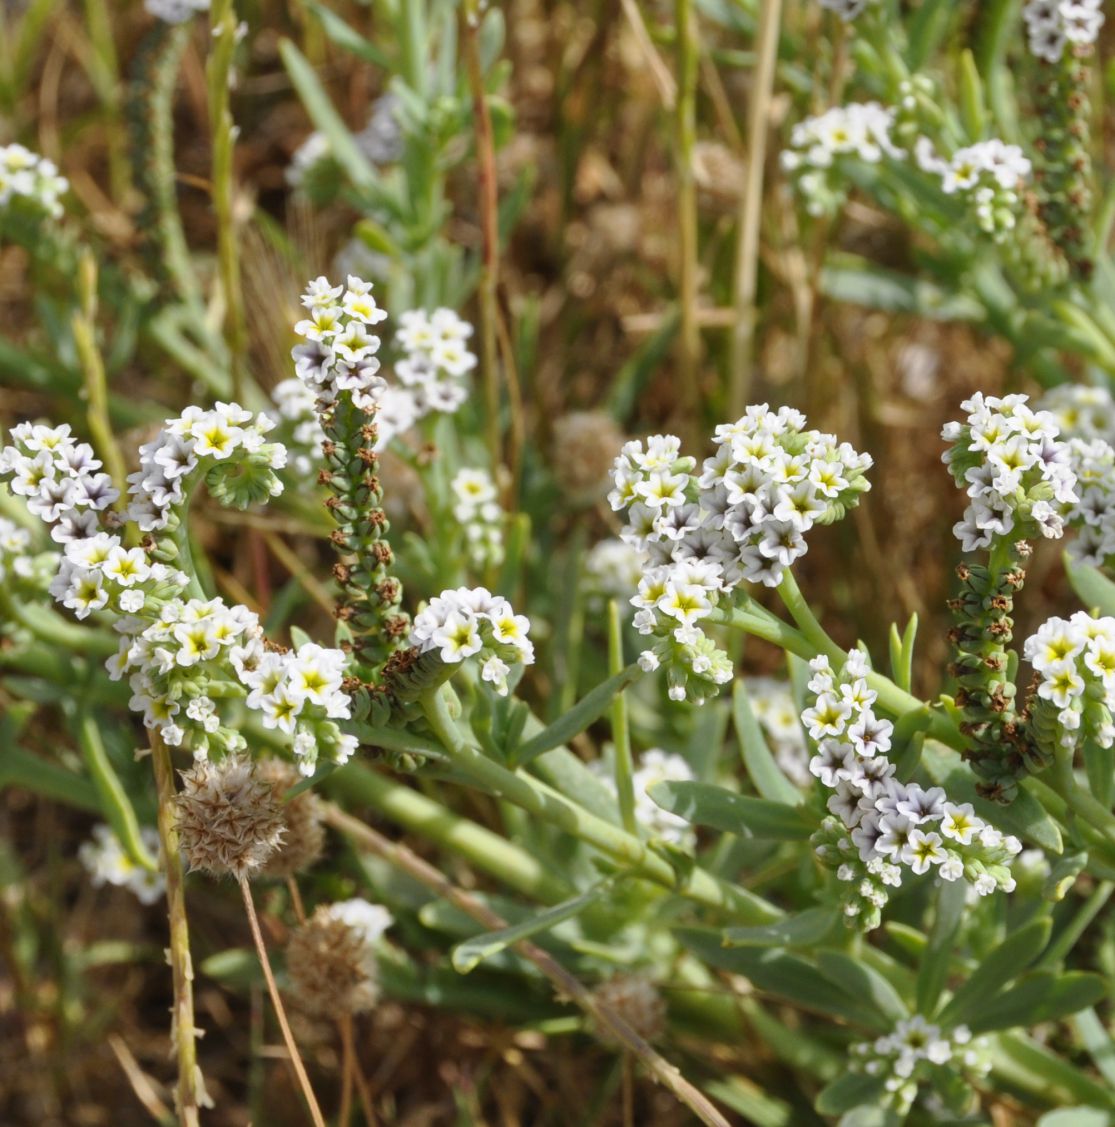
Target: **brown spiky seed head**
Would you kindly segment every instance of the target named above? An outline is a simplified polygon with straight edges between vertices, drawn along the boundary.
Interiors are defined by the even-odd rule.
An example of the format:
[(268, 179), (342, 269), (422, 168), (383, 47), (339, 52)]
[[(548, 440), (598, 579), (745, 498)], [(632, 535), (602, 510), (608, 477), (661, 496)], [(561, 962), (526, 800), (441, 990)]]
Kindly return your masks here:
[(260, 871), (262, 876), (283, 880), (308, 869), (319, 860), (324, 850), (325, 834), (322, 822), (322, 802), (316, 794), (308, 789), (289, 799), (284, 796), (303, 778), (292, 764), (277, 758), (267, 758), (257, 764), (257, 777), (270, 784), (281, 809), (285, 832), (279, 845), (264, 863)]
[(552, 461), (555, 477), (566, 494), (573, 498), (583, 498), (586, 494), (603, 495), (607, 487), (614, 462), (624, 443), (624, 437), (611, 416), (603, 412), (588, 411), (571, 413), (560, 418), (554, 423)]
[(373, 1009), (380, 996), (378, 965), (374, 952), (361, 932), (333, 914), (329, 904), (317, 908), (312, 916), (291, 935), (286, 952), (287, 972), (293, 994), (302, 1010), (312, 1015), (356, 1014)]
[[(597, 986), (593, 992), (595, 1000), (609, 1008), (646, 1041), (651, 1042), (660, 1038), (665, 1028), (666, 1007), (658, 988), (647, 975), (640, 973), (618, 974)], [(597, 1031), (601, 1041), (612, 1046), (618, 1045), (615, 1037), (607, 1027), (597, 1024)]]
[(218, 762), (200, 760), (189, 770), (181, 773), (182, 787), (175, 800), (178, 834), (182, 851), (191, 870), (203, 870), (216, 876), (231, 875), (239, 880), (253, 875), (279, 845), (284, 831), (283, 814), (271, 784), (256, 776), (252, 760), (244, 756), (229, 756)]

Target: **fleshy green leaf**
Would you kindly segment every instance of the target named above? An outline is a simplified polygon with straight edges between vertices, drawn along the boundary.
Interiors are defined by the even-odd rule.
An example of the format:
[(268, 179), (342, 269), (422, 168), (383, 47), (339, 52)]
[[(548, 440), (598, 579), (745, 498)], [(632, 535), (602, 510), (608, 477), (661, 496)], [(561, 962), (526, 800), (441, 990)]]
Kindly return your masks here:
[(873, 968), (842, 951), (832, 950), (820, 950), (816, 956), (820, 970), (829, 980), (867, 1002), (890, 1022), (896, 1022), (909, 1017), (909, 1009), (891, 983)]
[(763, 798), (793, 806), (803, 803), (803, 794), (790, 783), (775, 761), (748, 698), (745, 682), (738, 681), (734, 685), (732, 703), (732, 717), (744, 764), (755, 789)]
[(827, 1085), (819, 1094), (815, 1102), (815, 1108), (821, 1115), (841, 1115), (860, 1106), (878, 1104), (884, 1090), (884, 1078), (851, 1072), (847, 1072)]
[(456, 946), (451, 953), (452, 964), (459, 973), (466, 974), (476, 968), (484, 959), (500, 953), (513, 944), (548, 929), (577, 915), (590, 905), (600, 900), (611, 889), (612, 881), (602, 882), (587, 892), (539, 913), (524, 921), (499, 930), (476, 936)]
[(1009, 935), (997, 948), (984, 958), (965, 983), (961, 985), (939, 1016), (939, 1022), (946, 1028), (977, 1020), (1003, 987), (1016, 978), (1038, 957), (1048, 942), (1051, 926), (1050, 918), (1045, 917), (1033, 921)]
[(930, 1015), (934, 1012), (947, 979), (954, 939), (965, 909), (967, 885), (961, 881), (938, 883), (934, 921), (929, 934), (928, 946), (920, 962), (917, 984), (917, 1012)]
[(732, 928), (725, 930), (723, 940), (726, 947), (806, 947), (815, 945), (829, 937), (836, 927), (840, 926), (839, 914), (835, 908), (816, 907), (765, 926)]
[(1115, 615), (1115, 583), (1092, 566), (1074, 562), (1069, 554), (1064, 553), (1064, 564), (1070, 583), (1087, 610), (1097, 610), (1103, 615)]
[(799, 808), (735, 793), (715, 784), (692, 782), (661, 781), (652, 785), (647, 792), (657, 805), (695, 824), (706, 826), (747, 838), (768, 840), (805, 841), (817, 828)]

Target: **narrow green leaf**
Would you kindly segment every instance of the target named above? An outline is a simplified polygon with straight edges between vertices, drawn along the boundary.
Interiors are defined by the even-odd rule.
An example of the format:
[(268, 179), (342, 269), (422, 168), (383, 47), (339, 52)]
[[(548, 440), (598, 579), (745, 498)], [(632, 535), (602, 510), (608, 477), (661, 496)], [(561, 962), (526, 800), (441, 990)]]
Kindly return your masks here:
[(739, 794), (717, 785), (708, 783), (660, 781), (652, 785), (647, 792), (657, 805), (695, 824), (706, 826), (747, 838), (767, 840), (806, 841), (818, 827), (799, 808)]
[(461, 974), (468, 974), (487, 958), (500, 953), (515, 943), (548, 929), (577, 915), (612, 890), (612, 881), (606, 880), (595, 886), (587, 892), (550, 908), (523, 922), (495, 931), (476, 936), (456, 946), (451, 953), (452, 966)]
[(1038, 1008), (1052, 993), (1056, 975), (1047, 971), (1025, 975), (1012, 984), (1009, 990), (1005, 991), (986, 1005), (967, 1023), (975, 1034), (1034, 1024)]
[(793, 806), (800, 805), (804, 800), (804, 796), (786, 777), (778, 766), (770, 750), (761, 727), (751, 706), (744, 681), (736, 681), (733, 688), (732, 709), (733, 722), (743, 761), (754, 787), (763, 798)]
[(907, 60), (911, 71), (916, 72), (922, 69), (931, 55), (936, 49), (948, 31), (950, 20), (956, 13), (956, 7), (952, 0), (923, 0), (910, 22), (908, 38)]
[(642, 672), (637, 664), (633, 664), (595, 687), (569, 710), (531, 739), (519, 747), (512, 758), (512, 762), (520, 766), (525, 765), (542, 753), (566, 744), (575, 736), (584, 731), (607, 711), (614, 697), (641, 676)]
[(349, 130), (333, 105), (321, 84), (312, 66), (291, 40), (282, 39), (279, 46), (281, 56), (292, 81), (314, 125), (327, 138), (333, 155), (356, 188), (366, 194), (373, 194), (377, 186), (376, 170), (359, 150)]
[(817, 906), (769, 925), (725, 929), (723, 940), (725, 947), (804, 947), (813, 946), (829, 937), (841, 923), (837, 909)]
[[(101, 806), (96, 790), (88, 780), (69, 771), (20, 747), (5, 741), (0, 759), (0, 792), (11, 785), (73, 807), (100, 814)], [(0, 727), (0, 737), (4, 733)]]
[(987, 113), (982, 81), (972, 52), (965, 48), (960, 54), (960, 81), (959, 86), (961, 114), (969, 141), (975, 143), (983, 138), (987, 120)]
[(328, 7), (316, 0), (306, 0), (307, 6), (320, 22), (327, 37), (343, 49), (388, 71), (393, 70), (392, 61), (385, 53), (353, 28)]
[(1092, 1060), (1106, 1081), (1115, 1089), (1115, 1043), (1093, 1008), (1087, 1007), (1074, 1015), (1072, 1024)]
[(1094, 567), (1074, 562), (1067, 552), (1063, 556), (1065, 569), (1071, 585), (1085, 607), (1090, 611), (1098, 610), (1102, 615), (1115, 615), (1115, 583)]
[(896, 1022), (909, 1017), (909, 1009), (892, 984), (877, 971), (861, 961), (842, 951), (826, 949), (818, 952), (816, 956), (820, 970), (829, 980), (867, 1002), (889, 1021)]
[(916, 1003), (917, 1013), (933, 1015), (947, 979), (954, 939), (965, 910), (967, 885), (962, 881), (938, 882), (934, 921), (930, 931), (927, 949), (921, 959), (918, 973)]
[(834, 1116), (841, 1115), (863, 1105), (877, 1105), (884, 1093), (884, 1078), (852, 1072), (846, 1072), (828, 1085), (819, 1093), (815, 1102), (815, 1108), (820, 1114)]
[(1073, 1015), (1105, 998), (1107, 992), (1104, 979), (1096, 974), (1080, 971), (1072, 971), (1058, 977), (1054, 983), (1052, 990), (1026, 1024), (1047, 1021), (1056, 1021)]
[(973, 321), (983, 317), (983, 310), (979, 303), (965, 295), (947, 293), (929, 282), (864, 264), (858, 265), (832, 264), (822, 270), (821, 287), (825, 295), (835, 300), (890, 312), (914, 313), (935, 320)]
[(1076, 1106), (1072, 1108), (1063, 1108), (1048, 1112), (1037, 1121), (1037, 1127), (1111, 1127), (1115, 1122), (1115, 1116), (1111, 1112), (1102, 1109)]
[(1002, 988), (1022, 973), (1040, 954), (1048, 942), (1052, 922), (1047, 916), (1033, 921), (1011, 934), (983, 960), (968, 979), (956, 992), (939, 1016), (939, 1022), (946, 1028), (975, 1020)]

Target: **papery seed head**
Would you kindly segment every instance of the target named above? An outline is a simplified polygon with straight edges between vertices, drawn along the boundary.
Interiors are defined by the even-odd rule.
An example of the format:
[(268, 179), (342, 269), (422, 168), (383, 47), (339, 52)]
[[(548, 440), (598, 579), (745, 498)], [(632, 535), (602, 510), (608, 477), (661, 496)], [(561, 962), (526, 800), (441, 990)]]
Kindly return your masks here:
[(242, 756), (230, 756), (218, 762), (200, 761), (182, 775), (182, 788), (175, 799), (178, 834), (182, 851), (191, 870), (203, 870), (215, 876), (231, 875), (239, 880), (255, 874), (278, 846), (284, 833), (283, 811), (271, 783), (257, 777), (252, 760)]
[(373, 949), (359, 929), (333, 914), (331, 904), (317, 907), (312, 917), (292, 934), (286, 950), (287, 971), (293, 994), (302, 1010), (312, 1015), (356, 1014), (372, 1009), (379, 999), (380, 989), (377, 960)]
[[(666, 1006), (658, 988), (645, 973), (618, 974), (597, 986), (593, 991), (593, 996), (596, 1001), (612, 1010), (644, 1040), (653, 1041), (661, 1037), (665, 1029)], [(597, 1025), (597, 1031), (603, 1043), (614, 1046), (618, 1044), (608, 1028)]]
[(288, 800), (284, 795), (303, 778), (295, 766), (283, 760), (270, 758), (260, 762), (257, 767), (257, 777), (271, 785), (274, 797), (279, 803), (285, 831), (281, 841), (261, 867), (260, 874), (269, 878), (284, 879), (306, 870), (319, 860), (324, 849), (325, 835), (321, 822), (322, 806), (320, 799), (309, 789)]

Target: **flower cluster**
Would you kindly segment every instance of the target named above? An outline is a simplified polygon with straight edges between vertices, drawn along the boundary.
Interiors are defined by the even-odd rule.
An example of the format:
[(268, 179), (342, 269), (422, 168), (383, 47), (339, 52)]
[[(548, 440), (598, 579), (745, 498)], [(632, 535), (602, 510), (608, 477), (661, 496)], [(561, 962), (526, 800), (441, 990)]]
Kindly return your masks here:
[(644, 555), (636, 546), (617, 538), (601, 540), (589, 550), (584, 559), (584, 579), (586, 590), (590, 598), (616, 599), (626, 604), (637, 590), (644, 568)]
[(702, 700), (732, 678), (731, 664), (698, 624), (715, 612), (721, 598), (744, 582), (777, 586), (786, 568), (807, 551), (805, 535), (815, 524), (839, 520), (869, 486), (865, 476), (872, 460), (831, 436), (806, 429), (804, 416), (788, 407), (773, 411), (766, 405), (752, 406), (737, 423), (718, 426), (712, 440), (719, 448), (696, 475), (694, 459), (680, 456), (680, 441), (672, 435), (627, 443), (616, 461), (610, 503), (614, 511), (626, 510), (628, 524), (622, 537), (643, 552), (648, 564), (634, 598), (636, 629), (661, 640), (640, 658), (643, 669), (654, 669), (666, 659), (672, 699)]
[(1021, 851), (1021, 844), (976, 816), (971, 805), (950, 803), (943, 789), (898, 781), (889, 753), (894, 725), (874, 713), (876, 694), (869, 686), (867, 660), (861, 651), (852, 651), (838, 677), (825, 656), (813, 659), (808, 687), (812, 702), (802, 714), (802, 722), (818, 748), (808, 768), (833, 793), (826, 802), (830, 813), (813, 839), (819, 857), (844, 884), (844, 909), (850, 923), (857, 920), (868, 930), (879, 925), (881, 910), (889, 898), (888, 888), (900, 887), (905, 869), (919, 875), (931, 870), (946, 880), (968, 879), (979, 896), (1014, 888), (1008, 861)]
[(56, 542), (63, 543), (96, 533), (101, 523), (100, 514), (118, 501), (119, 493), (89, 444), (75, 441), (68, 423), (54, 427), (23, 422), (11, 429), (11, 444), (0, 450), (0, 477), (8, 477), (12, 493), (24, 498), (30, 512), (52, 527), (51, 534)]
[(1066, 522), (1078, 533), (1067, 549), (1077, 562), (1099, 567), (1110, 566), (1115, 558), (1115, 448), (1103, 439), (1088, 440), (1071, 439), (1068, 443), (1070, 462), (1077, 479), (1078, 502), (1067, 511)]
[(42, 592), (46, 590), (58, 564), (58, 552), (51, 551), (35, 554), (32, 550), (33, 539), (29, 531), (20, 527), (7, 518), (0, 517), (0, 582), (6, 590), (18, 594)]
[(401, 356), (392, 369), (398, 382), (388, 388), (381, 401), (379, 422), (381, 446), (385, 446), (393, 437), (408, 430), (430, 413), (456, 413), (467, 397), (466, 376), (476, 366), (477, 358), (468, 348), (466, 343), (473, 333), (473, 327), (448, 308), (439, 308), (431, 312), (419, 309), (402, 312), (394, 343)]
[(534, 660), (533, 642), (528, 638), (530, 623), (526, 616), (516, 614), (508, 601), (501, 596), (493, 595), (484, 587), (472, 589), (446, 590), (436, 597), (415, 617), (410, 642), (422, 653), (437, 651), (441, 661), (447, 664), (456, 664), (475, 656), (481, 661), (481, 678), (493, 685), (498, 694), (507, 695), (507, 678), (511, 663), (532, 664)]
[[(949, 1030), (943, 1030), (920, 1014), (899, 1021), (892, 1032), (873, 1041), (854, 1044), (850, 1050), (856, 1066), (868, 1075), (885, 1078), (886, 1103), (901, 1115), (908, 1113), (917, 1095), (920, 1083), (931, 1083), (935, 1091), (952, 1089), (962, 1096), (971, 1090), (971, 1084), (990, 1072), (989, 1043), (986, 1037), (974, 1038), (967, 1026), (959, 1025)], [(952, 1075), (947, 1077), (940, 1075), (947, 1070)]]
[(158, 730), (168, 746), (188, 746), (200, 760), (214, 751), (226, 753), (245, 751), (247, 744), (238, 724), (224, 722), (221, 703), (243, 698), (247, 708), (259, 713), (264, 726), (288, 735), (301, 772), (311, 776), (320, 755), (342, 764), (353, 754), (357, 740), (341, 732), (335, 721), (349, 717), (349, 701), (341, 686), (345, 658), (341, 651), (306, 643), (293, 652), (281, 653), (266, 648), (257, 615), (241, 606), (227, 607), (221, 599), (184, 601), (175, 597), (163, 603), (153, 623), (138, 618), (121, 620), (116, 626), (124, 633), (118, 654), (108, 661), (109, 675), (116, 681), (127, 674), (133, 695), (129, 706), (142, 715), (145, 726)]
[(350, 392), (353, 403), (361, 409), (373, 409), (386, 382), (378, 375), (380, 363), (376, 356), (381, 344), (380, 338), (368, 330), (387, 318), (386, 312), (379, 308), (371, 292), (372, 284), (350, 275), (344, 285), (333, 286), (323, 275), (310, 282), (301, 300), (310, 315), (295, 325), (295, 332), (305, 341), (292, 350), (297, 375), (314, 393), (317, 400), (326, 405), (334, 403), (342, 390)]
[(1066, 507), (1077, 501), (1075, 477), (1066, 444), (1058, 440), (1059, 430), (1052, 415), (1029, 408), (1026, 395), (986, 396), (977, 392), (960, 406), (969, 414), (964, 422), (950, 422), (942, 429), (942, 437), (952, 444), (942, 457), (958, 485), (966, 490), (970, 502), (961, 521), (953, 529), (965, 552), (990, 547), (997, 536), (1013, 542), (1028, 539), (1038, 532), (1049, 539), (1062, 536)]
[(174, 25), (184, 23), (198, 13), (209, 11), (210, 6), (210, 0), (145, 0), (144, 7), (149, 14), (166, 23)]
[(68, 181), (60, 175), (55, 163), (15, 143), (0, 147), (0, 210), (19, 201), (54, 218), (62, 216), (61, 196), (69, 189)]
[(835, 12), (843, 21), (850, 22), (860, 15), (873, 0), (820, 0), (822, 8)]
[(747, 682), (748, 699), (754, 714), (768, 738), (775, 761), (784, 774), (797, 786), (804, 787), (813, 781), (808, 767), (809, 757), (807, 745), (798, 710), (787, 682), (771, 677), (748, 677)]
[(1031, 176), (1032, 165), (1019, 146), (994, 139), (984, 141), (956, 150), (948, 161), (937, 156), (929, 139), (921, 136), (915, 146), (916, 159), (922, 170), (939, 175), (943, 192), (964, 198), (972, 208), (980, 229), (998, 241), (1004, 241), (1015, 228), (1022, 209), (1020, 191)]
[(1064, 440), (1077, 439), (1088, 441), (1102, 439), (1115, 445), (1115, 398), (1107, 388), (1070, 383), (1065, 383), (1051, 389), (1044, 394), (1039, 404), (1041, 410), (1052, 415)]
[[(90, 876), (94, 886), (99, 887), (108, 884), (129, 889), (144, 904), (153, 904), (164, 895), (165, 881), (161, 872), (137, 865), (127, 854), (107, 824), (94, 826), (92, 839), (79, 846), (78, 857)], [(143, 845), (152, 856), (158, 856), (160, 844), (157, 831), (152, 827), (142, 827), (140, 832)]]
[(1023, 11), (1030, 52), (1038, 59), (1051, 63), (1059, 61), (1067, 47), (1086, 47), (1094, 44), (1105, 19), (1101, 0), (1029, 0)]
[(178, 419), (168, 420), (157, 438), (139, 447), (139, 469), (128, 475), (130, 502), (126, 515), (145, 533), (169, 528), (177, 518), (173, 510), (187, 499), (197, 475), (202, 475), (209, 490), (217, 502), (243, 508), (281, 494), (283, 487), (275, 472), (286, 465), (287, 451), (280, 443), (266, 441), (266, 434), (276, 425), (266, 413), (256, 415), (237, 404), (218, 403), (211, 411), (190, 405)]
[(504, 556), (502, 536), (503, 513), (498, 502), (496, 486), (489, 473), (482, 469), (462, 469), (452, 478), (451, 487), (454, 496), (453, 515), (463, 532), (468, 560), (477, 569), (501, 563)]
[(821, 114), (796, 123), (791, 131), (789, 147), (781, 155), (782, 167), (796, 178), (796, 186), (805, 198), (807, 211), (818, 216), (833, 213), (845, 198), (848, 180), (840, 173), (839, 164), (843, 158), (852, 157), (869, 164), (877, 164), (887, 157), (900, 157), (903, 153), (894, 143), (891, 136), (895, 118), (893, 111), (876, 102), (867, 102), (834, 107)]
[[(378, 167), (394, 163), (400, 159), (403, 149), (403, 133), (400, 121), (400, 101), (393, 93), (387, 93), (374, 100), (366, 126), (351, 137), (357, 149), (372, 164)], [(306, 190), (311, 197), (316, 199), (316, 188), (319, 184), (323, 187), (334, 181), (339, 171), (329, 139), (319, 130), (308, 135), (293, 154), (285, 175), (287, 183), (291, 188)], [(184, 0), (156, 0), (163, 3), (180, 3)], [(203, 1), (208, 8), (208, 0)]]
[[(632, 775), (636, 822), (651, 837), (679, 846), (692, 846), (693, 832), (688, 822), (682, 817), (659, 806), (648, 793), (653, 785), (660, 782), (688, 782), (693, 780), (694, 775), (687, 761), (677, 753), (669, 753), (659, 748), (651, 748), (640, 755)], [(592, 770), (611, 791), (616, 793), (614, 772), (610, 763), (604, 760), (594, 760), (591, 765)]]
[(1048, 620), (1024, 644), (1024, 655), (1038, 674), (1036, 697), (1030, 699), (1034, 730), (1037, 740), (1050, 750), (1058, 746), (1073, 750), (1087, 737), (1103, 748), (1110, 748), (1115, 742), (1115, 722), (1112, 717), (1112, 707), (1115, 703), (1115, 618), (1105, 617), (1096, 619), (1081, 610), (1067, 619), (1055, 617)]
[(275, 421), (278, 436), (288, 451), (288, 469), (300, 479), (316, 476), (322, 465), (321, 450), (326, 437), (315, 407), (317, 397), (308, 385), (298, 378), (289, 378), (276, 385), (271, 393), (274, 408), (270, 414)]

